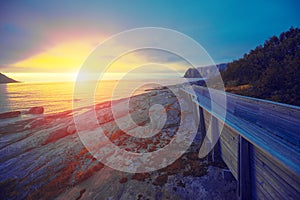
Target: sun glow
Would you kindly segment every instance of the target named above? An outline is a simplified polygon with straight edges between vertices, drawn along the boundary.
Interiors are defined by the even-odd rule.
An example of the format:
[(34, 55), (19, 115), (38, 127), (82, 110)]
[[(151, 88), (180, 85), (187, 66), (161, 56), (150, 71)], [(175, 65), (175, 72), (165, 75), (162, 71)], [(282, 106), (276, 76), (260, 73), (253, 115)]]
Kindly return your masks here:
[(80, 67), (89, 54), (95, 46), (92, 42), (82, 41), (69, 41), (71, 42), (66, 42), (55, 46), (39, 54), (33, 56), (25, 60), (13, 64), (13, 66), (26, 68), (32, 69), (36, 72), (50, 72), (73, 73), (77, 71)]
[[(77, 79), (77, 74), (82, 66), (89, 57), (90, 53), (96, 48), (99, 43), (94, 37), (94, 39), (80, 38), (82, 39), (69, 40), (54, 46), (42, 52), (32, 56), (24, 60), (12, 64), (13, 67), (26, 69), (26, 73), (5, 73), (15, 79), (22, 82), (53, 82), (76, 81)], [(99, 74), (99, 78), (106, 80), (114, 80), (124, 78), (124, 75), (133, 73), (132, 75), (126, 77), (133, 78), (154, 78), (170, 76), (170, 70), (162, 65), (158, 66), (155, 63), (148, 55), (142, 52), (133, 52), (120, 57), (115, 60), (108, 66), (103, 66), (108, 62), (104, 62), (105, 59), (111, 59), (114, 52), (120, 48), (125, 48), (122, 46), (114, 46), (102, 55), (93, 59), (89, 59), (88, 63), (90, 64), (90, 73), (99, 72), (99, 67), (103, 68), (102, 74)], [(186, 67), (180, 63), (175, 62), (173, 63), (169, 62), (167, 63), (157, 62), (178, 70), (183, 72)], [(88, 81), (92, 77), (88, 74), (82, 78), (86, 80), (78, 80), (79, 81)], [(143, 70), (135, 70), (146, 64), (149, 66), (143, 68)], [(150, 65), (148, 64), (154, 62), (154, 64)], [(171, 76), (179, 76), (175, 74)]]

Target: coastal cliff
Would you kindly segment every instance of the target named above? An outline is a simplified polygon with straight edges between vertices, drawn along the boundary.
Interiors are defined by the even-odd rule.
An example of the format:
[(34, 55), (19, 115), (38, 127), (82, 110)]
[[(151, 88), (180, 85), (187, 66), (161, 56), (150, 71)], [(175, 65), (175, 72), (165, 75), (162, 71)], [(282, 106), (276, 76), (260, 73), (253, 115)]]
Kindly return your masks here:
[(223, 64), (217, 64), (215, 69), (215, 67), (209, 66), (200, 67), (194, 68), (190, 68), (185, 72), (184, 77), (185, 78), (209, 78), (215, 76), (217, 72), (216, 69), (217, 68), (220, 71), (221, 71), (225, 70), (227, 65), (226, 63), (221, 63)]

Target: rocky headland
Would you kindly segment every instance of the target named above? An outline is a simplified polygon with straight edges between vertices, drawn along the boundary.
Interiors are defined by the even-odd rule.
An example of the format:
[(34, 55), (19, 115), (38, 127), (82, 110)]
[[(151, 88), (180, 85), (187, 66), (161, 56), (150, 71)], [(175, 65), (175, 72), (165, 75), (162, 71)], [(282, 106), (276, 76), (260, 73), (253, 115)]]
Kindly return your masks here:
[(19, 82), (15, 80), (4, 75), (5, 74), (0, 73), (0, 84), (9, 83), (14, 83)]

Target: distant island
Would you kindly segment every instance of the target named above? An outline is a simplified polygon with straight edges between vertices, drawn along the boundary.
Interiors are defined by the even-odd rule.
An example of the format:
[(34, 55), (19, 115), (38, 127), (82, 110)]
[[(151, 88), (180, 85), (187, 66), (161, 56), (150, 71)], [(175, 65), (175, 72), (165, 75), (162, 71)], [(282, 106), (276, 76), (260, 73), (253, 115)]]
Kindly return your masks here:
[[(216, 68), (212, 68), (212, 66), (202, 66), (204, 67), (190, 68), (185, 72), (184, 77), (185, 78), (199, 78), (203, 77), (207, 78), (212, 77), (214, 76), (216, 72)], [(226, 63), (220, 63), (222, 64), (217, 64), (216, 66), (219, 71), (224, 71), (226, 69), (227, 65)], [(201, 76), (200, 74), (201, 72)]]
[(19, 82), (15, 80), (4, 75), (5, 74), (0, 73), (0, 84), (10, 83), (14, 83)]

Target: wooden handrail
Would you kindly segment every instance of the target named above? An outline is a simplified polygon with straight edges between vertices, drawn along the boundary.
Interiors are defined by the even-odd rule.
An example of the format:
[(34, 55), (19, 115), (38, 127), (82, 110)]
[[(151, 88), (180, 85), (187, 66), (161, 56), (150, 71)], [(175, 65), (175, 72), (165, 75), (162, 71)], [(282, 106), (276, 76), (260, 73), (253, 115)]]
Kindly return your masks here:
[[(298, 174), (300, 174), (300, 107), (264, 100), (227, 93), (217, 90), (199, 86), (195, 86), (191, 87), (183, 87), (183, 91), (191, 95), (195, 96), (194, 100), (198, 105), (223, 122), (238, 132), (242, 137), (262, 151), (273, 157), (288, 168)], [(215, 112), (211, 108), (211, 101), (210, 92), (216, 93), (219, 95), (226, 95), (226, 117), (222, 116)], [(220, 109), (224, 109), (224, 105), (215, 104), (215, 108)]]

